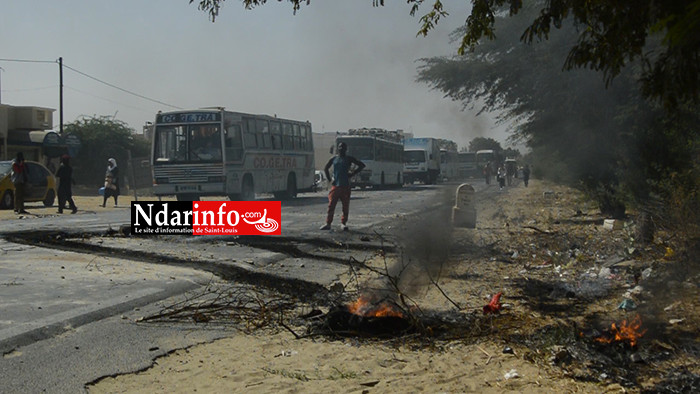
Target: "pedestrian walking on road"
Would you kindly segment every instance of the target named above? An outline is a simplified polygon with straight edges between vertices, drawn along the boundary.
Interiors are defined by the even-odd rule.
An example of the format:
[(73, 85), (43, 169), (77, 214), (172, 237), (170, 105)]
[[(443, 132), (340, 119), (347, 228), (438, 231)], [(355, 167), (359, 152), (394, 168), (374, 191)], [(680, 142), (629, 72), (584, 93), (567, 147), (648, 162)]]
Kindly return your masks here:
[(114, 197), (114, 206), (117, 206), (118, 197), (120, 193), (119, 182), (119, 169), (117, 166), (116, 160), (113, 158), (108, 159), (108, 165), (105, 176), (104, 193), (102, 208), (106, 206), (106, 202), (109, 197)]
[(15, 188), (14, 199), (14, 213), (29, 213), (24, 209), (25, 189), (26, 184), (28, 181), (28, 169), (25, 162), (24, 157), (22, 152), (18, 152), (15, 159), (12, 164), (11, 180)]
[(529, 187), (528, 186), (530, 175), (530, 170), (529, 165), (525, 164), (525, 165), (522, 171), (523, 177), (523, 179), (525, 187)]
[(506, 171), (505, 167), (502, 165), (498, 168), (497, 173), (497, 179), (499, 186), (499, 190), (501, 190), (505, 187), (506, 181)]
[(59, 181), (58, 192), (58, 213), (62, 214), (66, 202), (68, 202), (72, 214), (75, 214), (78, 210), (72, 197), (72, 185), (74, 181), (72, 177), (72, 168), (69, 163), (70, 157), (64, 154), (61, 158), (61, 163), (59, 168), (56, 172), (56, 177)]
[[(353, 157), (346, 155), (347, 147), (346, 143), (340, 142), (337, 146), (337, 156), (330, 159), (324, 167), (324, 171), (327, 179), (332, 179), (332, 186), (328, 196), (329, 201), (326, 222), (320, 229), (323, 230), (329, 230), (333, 220), (335, 209), (339, 199), (342, 204), (341, 230), (348, 230), (347, 223), (349, 212), (349, 207), (351, 192), (350, 178), (364, 170), (365, 164)], [(333, 177), (331, 178), (329, 170), (332, 165), (333, 169)], [(352, 165), (356, 166), (355, 170), (351, 171)]]
[(485, 182), (488, 186), (490, 183), (492, 172), (491, 163), (490, 161), (482, 168), (484, 179), (485, 177)]

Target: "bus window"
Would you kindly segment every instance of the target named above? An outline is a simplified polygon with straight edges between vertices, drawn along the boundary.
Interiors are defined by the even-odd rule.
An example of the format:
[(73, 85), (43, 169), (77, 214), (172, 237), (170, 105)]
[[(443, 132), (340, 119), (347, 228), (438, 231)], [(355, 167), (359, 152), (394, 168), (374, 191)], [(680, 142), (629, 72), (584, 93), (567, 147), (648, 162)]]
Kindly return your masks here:
[(256, 123), (256, 133), (258, 137), (258, 147), (268, 148), (272, 147), (270, 134), (269, 125), (267, 120), (258, 119)]
[(283, 145), (284, 149), (289, 149), (289, 150), (293, 149), (294, 144), (293, 143), (292, 125), (288, 123), (283, 123), (282, 125), (283, 141)]
[(272, 144), (272, 148), (276, 150), (282, 150), (282, 144), (281, 125), (279, 122), (273, 121), (269, 123), (270, 125)]
[(189, 127), (190, 147), (190, 160), (195, 161), (221, 160), (222, 156), (221, 137), (219, 126), (201, 125), (197, 125)]
[(244, 138), (245, 146), (248, 148), (255, 148), (258, 146), (257, 141), (255, 129), (255, 121), (252, 119), (245, 119), (243, 125)]
[(360, 139), (349, 139), (345, 141), (348, 147), (348, 151), (347, 154), (352, 156), (360, 160), (376, 160), (374, 154), (373, 141), (369, 139), (362, 140)]
[(226, 138), (225, 142), (226, 152), (226, 157), (227, 161), (241, 161), (243, 153), (243, 147), (241, 137), (241, 130), (240, 125), (236, 124), (228, 127), (226, 131)]
[(156, 136), (154, 140), (154, 156), (156, 162), (181, 161), (187, 160), (187, 138), (184, 126), (179, 126), (177, 127), (160, 127), (157, 129)]
[(294, 145), (294, 149), (296, 150), (300, 150), (301, 148), (301, 143), (300, 126), (297, 124), (293, 124), (293, 129)]
[(306, 146), (306, 150), (309, 151), (313, 151), (313, 139), (312, 135), (311, 128), (310, 126), (304, 126), (304, 128), (306, 135), (306, 142), (307, 140)]
[(302, 125), (301, 127), (300, 125), (301, 148), (303, 150), (308, 150), (308, 146), (307, 139), (308, 141), (307, 132), (307, 127)]

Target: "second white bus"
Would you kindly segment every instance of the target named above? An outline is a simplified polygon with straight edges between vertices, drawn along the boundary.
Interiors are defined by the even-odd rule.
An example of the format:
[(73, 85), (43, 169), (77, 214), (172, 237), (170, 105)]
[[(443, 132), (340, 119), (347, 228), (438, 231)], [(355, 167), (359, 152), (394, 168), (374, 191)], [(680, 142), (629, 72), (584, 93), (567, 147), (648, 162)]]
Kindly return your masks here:
[(453, 181), (460, 178), (459, 167), (459, 155), (457, 151), (453, 151), (444, 149), (440, 149), (440, 179), (445, 180)]
[(380, 188), (385, 187), (401, 187), (403, 183), (403, 146), (400, 142), (385, 139), (378, 136), (348, 135), (336, 138), (336, 147), (339, 142), (345, 142), (348, 148), (347, 154), (363, 162), (366, 166), (361, 173), (351, 179), (351, 186)]

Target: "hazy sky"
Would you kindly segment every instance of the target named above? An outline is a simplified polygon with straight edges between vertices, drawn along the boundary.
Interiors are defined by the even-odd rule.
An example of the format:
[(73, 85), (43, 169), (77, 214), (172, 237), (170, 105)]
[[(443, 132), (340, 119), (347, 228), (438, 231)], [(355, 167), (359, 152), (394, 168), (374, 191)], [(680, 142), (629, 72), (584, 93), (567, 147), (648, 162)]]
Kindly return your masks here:
[[(504, 143), (505, 135), (488, 117), (461, 111), (461, 105), (443, 97), (441, 93), (415, 82), (418, 58), (453, 54), (458, 44), (449, 42), (448, 34), (465, 21), (468, 1), (450, 0), (443, 2), (451, 15), (426, 37), (416, 37), (420, 18), (409, 16), (409, 7), (404, 1), (387, 1), (387, 6), (374, 8), (371, 0), (314, 0), (293, 16), (289, 2), (269, 1), (267, 5), (246, 12), (238, 0), (227, 0), (215, 23), (186, 0), (125, 0), (115, 1), (61, 0), (4, 1), (0, 26), (0, 58), (50, 61), (63, 57), (64, 65), (121, 88), (179, 108), (223, 106), (230, 110), (265, 114), (310, 121), (315, 131), (345, 131), (350, 128), (373, 127), (411, 131), (417, 136), (448, 138), (465, 147), (475, 136), (492, 137)], [(156, 111), (178, 109), (133, 96), (64, 68), (64, 123), (72, 122), (82, 115), (114, 116), (136, 130), (155, 117)], [(3, 104), (55, 107), (54, 124), (58, 130), (59, 68), (57, 63), (25, 63), (0, 61), (1, 100)]]

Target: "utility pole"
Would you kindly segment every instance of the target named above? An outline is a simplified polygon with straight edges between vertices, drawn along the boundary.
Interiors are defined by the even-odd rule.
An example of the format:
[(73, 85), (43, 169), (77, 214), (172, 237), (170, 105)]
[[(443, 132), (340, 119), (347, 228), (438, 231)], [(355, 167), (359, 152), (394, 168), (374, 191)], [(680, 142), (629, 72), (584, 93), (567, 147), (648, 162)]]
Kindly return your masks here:
[[(2, 103), (1, 98), (1, 73), (0, 74), (0, 104)], [(4, 72), (5, 70), (1, 67), (0, 66), (0, 71)]]
[(63, 137), (63, 70), (62, 57), (59, 57), (59, 96), (60, 94), (59, 103), (60, 107), (59, 112), (59, 120), (60, 124), (59, 128), (60, 132), (59, 134)]
[[(7, 133), (5, 136), (4, 134), (3, 147), (3, 154), (2, 156), (4, 160), (7, 160), (8, 150), (7, 144), (8, 138)], [(0, 105), (1, 103), (1, 74), (0, 72)], [(5, 70), (1, 67), (0, 66), (0, 71), (4, 72)]]

